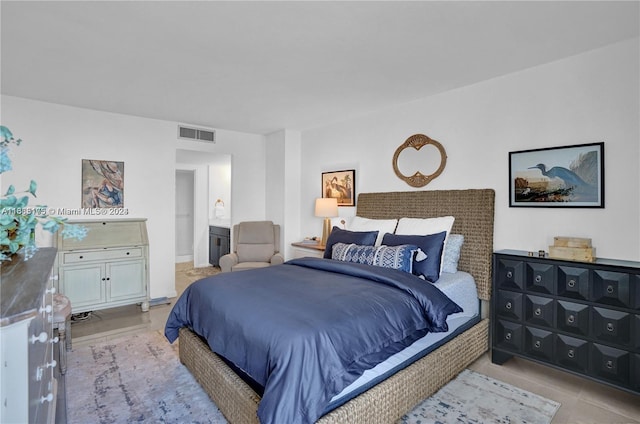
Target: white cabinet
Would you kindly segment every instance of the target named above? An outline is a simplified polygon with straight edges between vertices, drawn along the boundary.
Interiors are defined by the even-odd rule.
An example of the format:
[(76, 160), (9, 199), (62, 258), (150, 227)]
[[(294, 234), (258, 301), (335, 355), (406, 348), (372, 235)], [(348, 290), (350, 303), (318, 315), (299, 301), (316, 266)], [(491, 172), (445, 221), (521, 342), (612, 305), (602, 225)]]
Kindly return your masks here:
[(148, 240), (145, 219), (81, 221), (73, 222), (85, 226), (88, 230), (87, 237), (83, 240), (63, 239), (61, 235), (57, 236), (59, 286), (60, 292), (66, 295), (70, 300), (74, 314), (136, 303), (140, 304), (143, 311), (148, 311), (149, 306), (148, 289)]
[(52, 338), (53, 329), (52, 320), (52, 286), (50, 275), (56, 253), (54, 248), (40, 248), (28, 262), (19, 254), (9, 262), (3, 262), (0, 268), (0, 314), (0, 423), (53, 423), (55, 419), (55, 410), (57, 395), (57, 381), (54, 377), (54, 369), (57, 364), (53, 357), (53, 349), (58, 340)]

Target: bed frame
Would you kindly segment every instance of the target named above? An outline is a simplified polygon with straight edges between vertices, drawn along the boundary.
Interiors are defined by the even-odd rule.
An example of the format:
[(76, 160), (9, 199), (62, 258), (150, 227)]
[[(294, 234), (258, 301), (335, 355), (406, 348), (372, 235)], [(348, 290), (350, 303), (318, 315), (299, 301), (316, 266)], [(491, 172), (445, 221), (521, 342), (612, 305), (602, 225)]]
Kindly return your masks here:
[[(458, 268), (475, 276), (479, 298), (483, 300), (482, 321), (436, 350), (319, 419), (318, 424), (369, 423), (384, 424), (397, 421), (402, 415), (443, 386), (484, 353), (488, 350), (488, 305), (491, 287), (491, 261), (493, 249), (494, 205), (495, 192), (490, 189), (471, 189), (463, 190), (423, 191), (376, 193), (362, 193), (358, 196), (357, 215), (365, 218), (384, 219), (405, 217), (424, 218), (451, 215), (455, 217), (452, 233), (465, 235)], [(179, 335), (180, 361), (188, 368), (219, 408), (230, 423), (239, 424), (258, 423), (257, 410), (260, 397), (239, 377), (195, 334), (186, 328), (181, 328)]]

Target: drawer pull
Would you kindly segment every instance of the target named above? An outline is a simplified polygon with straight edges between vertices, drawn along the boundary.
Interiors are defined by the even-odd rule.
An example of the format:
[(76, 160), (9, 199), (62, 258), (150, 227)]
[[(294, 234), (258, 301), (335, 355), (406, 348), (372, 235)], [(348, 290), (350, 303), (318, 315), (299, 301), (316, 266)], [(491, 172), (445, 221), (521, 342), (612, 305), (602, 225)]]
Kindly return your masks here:
[(79, 259), (83, 259), (84, 257), (85, 256), (81, 255), (80, 254)]
[(611, 285), (609, 285), (608, 287), (607, 285), (606, 292), (609, 294), (613, 294), (614, 290), (614, 287)]
[(46, 290), (45, 293), (50, 294), (55, 294), (57, 290), (56, 291), (56, 287), (51, 287), (51, 288)]
[(57, 366), (57, 362), (56, 360), (52, 360), (50, 363), (46, 363), (45, 366), (45, 368), (55, 368)]
[(45, 307), (41, 307), (39, 310), (40, 313), (45, 313), (43, 312), (50, 313), (51, 313), (52, 309), (52, 305), (46, 305)]
[(512, 271), (508, 271), (506, 275), (507, 278), (510, 279), (514, 276), (513, 275)]
[(605, 365), (607, 369), (612, 369), (613, 367), (613, 362), (610, 360), (608, 360)]
[(540, 348), (541, 346), (541, 342), (538, 340), (537, 340), (534, 345), (536, 348)]
[(575, 353), (573, 349), (569, 349), (567, 353), (567, 355), (569, 358), (573, 358), (575, 357)]
[(37, 337), (34, 335), (31, 336), (30, 340), (31, 344), (35, 344), (37, 342), (44, 343), (46, 342), (48, 338), (48, 334), (45, 332), (41, 332)]
[(126, 255), (130, 255), (130, 252), (126, 252)]
[(505, 339), (507, 340), (511, 340), (512, 336), (512, 335), (509, 331), (507, 334), (506, 332)]
[(570, 324), (575, 322), (575, 318), (574, 315), (569, 315), (567, 319), (567, 322), (570, 323)]
[(57, 337), (55, 337), (51, 339), (50, 340), (51, 343), (54, 344), (58, 343), (59, 341), (59, 337), (55, 336)]
[(613, 324), (614, 323), (607, 323), (606, 327), (607, 331), (612, 332), (613, 332), (615, 328)]
[(43, 404), (46, 402), (52, 402), (54, 397), (52, 393), (50, 393), (45, 397), (41, 397), (40, 399), (40, 403)]
[(541, 310), (540, 308), (536, 308), (536, 311), (535, 309), (534, 313), (536, 316), (540, 316), (541, 314)]
[(540, 283), (542, 280), (542, 279), (541, 275), (536, 275), (535, 280), (536, 283)]
[(512, 308), (512, 304), (509, 300), (509, 302), (507, 302), (505, 306), (507, 310), (511, 310)]
[(574, 288), (575, 286), (575, 282), (576, 284), (575, 280), (572, 279), (568, 281), (567, 286), (570, 288)]

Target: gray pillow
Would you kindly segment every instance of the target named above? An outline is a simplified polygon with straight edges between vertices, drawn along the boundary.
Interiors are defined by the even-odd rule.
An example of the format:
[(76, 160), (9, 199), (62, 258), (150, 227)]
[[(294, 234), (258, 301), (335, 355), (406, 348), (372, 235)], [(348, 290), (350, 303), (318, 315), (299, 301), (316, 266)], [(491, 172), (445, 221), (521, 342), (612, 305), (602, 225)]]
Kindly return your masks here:
[(464, 236), (459, 234), (450, 234), (445, 245), (443, 256), (442, 272), (453, 273), (457, 272), (458, 261), (459, 261), (461, 249), (464, 240)]

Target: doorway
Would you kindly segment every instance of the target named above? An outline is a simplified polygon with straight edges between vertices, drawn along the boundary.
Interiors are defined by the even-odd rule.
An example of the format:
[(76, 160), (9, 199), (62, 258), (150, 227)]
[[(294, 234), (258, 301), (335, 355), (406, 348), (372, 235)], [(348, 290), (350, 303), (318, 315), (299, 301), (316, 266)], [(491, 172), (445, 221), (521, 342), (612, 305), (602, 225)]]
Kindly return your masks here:
[(176, 203), (175, 217), (176, 227), (175, 231), (176, 237), (176, 263), (185, 262), (193, 262), (194, 258), (194, 204), (195, 172), (192, 170), (176, 170)]

